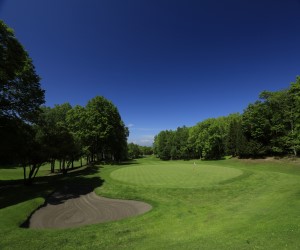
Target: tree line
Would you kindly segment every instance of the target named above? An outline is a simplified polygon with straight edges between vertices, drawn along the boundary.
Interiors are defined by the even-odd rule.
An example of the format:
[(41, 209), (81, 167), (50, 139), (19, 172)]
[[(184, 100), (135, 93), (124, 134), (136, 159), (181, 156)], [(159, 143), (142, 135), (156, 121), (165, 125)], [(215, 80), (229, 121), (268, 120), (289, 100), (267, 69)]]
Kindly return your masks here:
[(269, 156), (280, 156), (291, 155), (298, 156), (300, 149), (300, 77), (298, 76), (295, 82), (291, 83), (288, 89), (273, 92), (269, 91), (263, 91), (256, 102), (249, 104), (242, 114), (236, 113), (224, 117), (212, 118), (207, 119), (191, 127), (178, 127), (175, 131), (171, 130), (162, 131), (154, 138), (154, 152), (159, 158), (164, 160), (177, 159), (220, 159), (226, 155), (243, 158), (253, 158)]
[(73, 107), (68, 103), (53, 106), (53, 108), (42, 106), (45, 102), (45, 92), (40, 85), (40, 78), (36, 73), (31, 59), (26, 51), (16, 38), (13, 30), (0, 20), (0, 137), (0, 165), (21, 165), (24, 170), (24, 180), (30, 184), (37, 173), (41, 165), (47, 162), (51, 162), (51, 171), (54, 172), (54, 164), (57, 159), (60, 164), (60, 170), (65, 174), (74, 161), (86, 157), (88, 162), (103, 160), (118, 161), (127, 158), (127, 138), (129, 134), (128, 128), (124, 124), (118, 110), (113, 103), (101, 96), (97, 96), (89, 101), (85, 107), (77, 105)]
[(127, 155), (128, 159), (135, 159), (140, 158), (147, 155), (152, 155), (153, 153), (153, 147), (148, 146), (144, 146), (138, 145), (134, 143), (128, 143), (128, 153)]
[(39, 122), (37, 127), (41, 142), (45, 145), (44, 151), (48, 151), (48, 157), (51, 163), (51, 169), (54, 169), (55, 160), (59, 160), (62, 171), (65, 171), (76, 160), (86, 157), (86, 163), (102, 161), (119, 161), (127, 157), (127, 138), (129, 134), (128, 128), (124, 124), (119, 113), (117, 108), (108, 100), (101, 96), (97, 96), (90, 100), (85, 107), (77, 105), (73, 108), (68, 102), (61, 105), (56, 105), (52, 108), (48, 107), (42, 107), (42, 111)]

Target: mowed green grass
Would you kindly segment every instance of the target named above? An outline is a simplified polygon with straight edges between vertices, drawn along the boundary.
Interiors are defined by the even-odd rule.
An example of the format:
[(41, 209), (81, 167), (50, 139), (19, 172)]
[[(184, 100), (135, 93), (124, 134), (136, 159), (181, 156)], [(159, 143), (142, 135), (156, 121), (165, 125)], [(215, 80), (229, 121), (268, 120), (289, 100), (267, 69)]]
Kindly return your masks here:
[[(39, 177), (38, 183), (32, 187), (13, 186), (0, 189), (0, 205), (4, 204), (0, 210), (0, 249), (300, 249), (300, 165), (283, 161), (244, 161), (233, 159), (218, 161), (197, 161), (197, 169), (193, 170), (193, 161), (174, 161), (164, 162), (154, 158), (143, 158), (129, 164), (97, 166), (66, 177), (50, 179), (54, 177)], [(44, 196), (56, 188), (60, 188), (72, 181), (84, 185), (91, 182), (96, 188), (96, 193), (108, 197), (142, 200), (149, 203), (154, 207), (151, 211), (143, 215), (114, 222), (86, 226), (74, 229), (54, 230), (32, 230), (18, 227), (32, 211), (44, 202)], [(185, 175), (188, 181), (183, 181)], [(170, 176), (165, 178), (164, 173)], [(1, 181), (2, 188), (5, 183)]]
[(150, 163), (145, 165), (141, 165), (118, 169), (119, 170), (113, 171), (110, 175), (112, 179), (135, 185), (155, 187), (176, 188), (194, 188), (205, 187), (215, 185), (229, 179), (236, 177), (244, 173), (241, 170), (232, 168), (200, 164), (191, 161), (185, 162), (180, 161), (178, 162), (171, 161), (173, 162), (160, 162), (159, 165)]
[[(0, 181), (3, 180), (17, 180), (22, 179), (24, 175), (23, 168), (21, 167), (1, 167), (0, 165)], [(37, 176), (44, 176), (48, 174), (50, 174), (50, 164), (48, 163), (41, 166), (37, 174)], [(59, 163), (57, 160), (55, 163), (55, 170), (58, 171), (59, 167)], [(80, 165), (80, 161), (75, 161), (74, 163), (74, 167), (79, 167)], [(84, 164), (86, 164), (86, 160), (84, 158), (83, 163)], [(29, 168), (28, 170), (27, 168), (27, 176), (28, 174)]]

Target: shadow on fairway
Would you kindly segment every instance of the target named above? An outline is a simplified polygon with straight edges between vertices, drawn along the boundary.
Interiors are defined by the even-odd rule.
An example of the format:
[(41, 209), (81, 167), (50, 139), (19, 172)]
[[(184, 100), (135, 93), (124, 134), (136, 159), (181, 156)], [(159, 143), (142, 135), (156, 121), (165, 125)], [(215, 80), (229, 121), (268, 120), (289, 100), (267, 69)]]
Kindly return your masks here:
[(218, 158), (206, 159), (202, 159), (200, 160), (204, 162), (217, 161), (222, 161), (227, 159), (224, 157), (220, 157), (222, 158)]
[(2, 165), (1, 164), (0, 169), (16, 169), (19, 168), (14, 165), (13, 166), (7, 165)]
[(122, 162), (115, 165), (123, 166), (124, 165), (133, 165), (138, 164), (135, 160), (131, 160), (131, 161)]
[(92, 191), (103, 184), (104, 180), (97, 176), (91, 177), (86, 176), (91, 175), (97, 173), (101, 167), (97, 166), (90, 166), (85, 169), (70, 173), (66, 175), (60, 175), (40, 177), (36, 177), (36, 178), (33, 184), (29, 186), (25, 186), (23, 180), (9, 181), (0, 181), (0, 209), (10, 206), (32, 199), (39, 197), (48, 198), (53, 192), (58, 192), (62, 194), (62, 198), (51, 201), (57, 204), (61, 203), (66, 199), (74, 198)]

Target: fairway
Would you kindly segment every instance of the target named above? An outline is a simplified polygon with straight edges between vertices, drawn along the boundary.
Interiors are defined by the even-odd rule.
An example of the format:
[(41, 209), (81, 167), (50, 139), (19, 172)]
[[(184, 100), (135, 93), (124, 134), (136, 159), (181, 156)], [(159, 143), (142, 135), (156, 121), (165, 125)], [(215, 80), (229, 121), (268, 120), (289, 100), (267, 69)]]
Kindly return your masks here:
[[(153, 157), (148, 157), (125, 163), (113, 165), (100, 165), (80, 170), (65, 176), (47, 176), (49, 170), (45, 169), (45, 176), (37, 176), (37, 183), (30, 187), (24, 187), (21, 179), (17, 180), (21, 169), (11, 169), (8, 176), (7, 169), (0, 169), (2, 187), (0, 191), (0, 233), (5, 236), (0, 238), (0, 249), (117, 249), (149, 250), (164, 249), (250, 249), (299, 249), (300, 243), (300, 169), (299, 164), (281, 161), (232, 159), (216, 161), (193, 161), (162, 161)], [(146, 213), (116, 221), (108, 221), (99, 224), (91, 217), (92, 224), (79, 226), (75, 228), (55, 229), (27, 229), (19, 227), (33, 211), (44, 203), (46, 196), (73, 184), (82, 187), (92, 185), (95, 193), (93, 198), (98, 200), (97, 195), (108, 198), (145, 202), (151, 205), (152, 209)], [(111, 208), (98, 213), (111, 213)], [(70, 202), (75, 206), (78, 205), (73, 198)], [(94, 206), (89, 198), (89, 206)], [(119, 208), (125, 211), (125, 206)], [(84, 215), (87, 209), (82, 209)]]
[(229, 179), (234, 178), (242, 174), (242, 171), (234, 168), (206, 165), (193, 164), (193, 162), (186, 163), (181, 161), (177, 162), (163, 162), (159, 165), (144, 165), (127, 167), (111, 172), (111, 178), (119, 181), (142, 186), (173, 188), (198, 188), (212, 186)]

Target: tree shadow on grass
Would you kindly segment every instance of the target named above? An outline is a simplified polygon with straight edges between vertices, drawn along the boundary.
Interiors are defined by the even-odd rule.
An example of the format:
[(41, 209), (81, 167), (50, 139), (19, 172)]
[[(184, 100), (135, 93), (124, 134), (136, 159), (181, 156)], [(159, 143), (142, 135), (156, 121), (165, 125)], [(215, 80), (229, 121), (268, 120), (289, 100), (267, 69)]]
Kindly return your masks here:
[(133, 160), (131, 161), (122, 162), (115, 165), (121, 166), (126, 165), (131, 165), (140, 164)]
[(38, 197), (42, 197), (46, 199), (52, 194), (56, 192), (61, 194), (61, 198), (53, 201), (53, 202), (60, 203), (69, 198), (74, 198), (88, 193), (92, 191), (97, 187), (101, 186), (105, 182), (98, 176), (92, 176), (100, 171), (98, 166), (91, 166), (81, 170), (70, 173), (66, 175), (56, 175), (52, 176), (36, 177), (35, 182), (29, 186), (25, 186), (23, 180), (9, 181), (0, 181), (0, 209), (18, 204), (25, 201), (33, 199)]
[(128, 165), (138, 164), (137, 161), (133, 159), (134, 160), (128, 160), (120, 162), (112, 161), (106, 161), (104, 162), (105, 161), (98, 162), (102, 165), (113, 165), (117, 166)]
[(208, 158), (210, 159), (206, 159), (204, 158), (200, 160), (204, 162), (208, 162), (212, 161), (210, 162), (217, 161), (221, 161), (226, 160), (226, 157), (221, 157), (219, 158), (210, 158), (212, 159)]
[(14, 165), (0, 165), (0, 169), (17, 169), (18, 167)]

